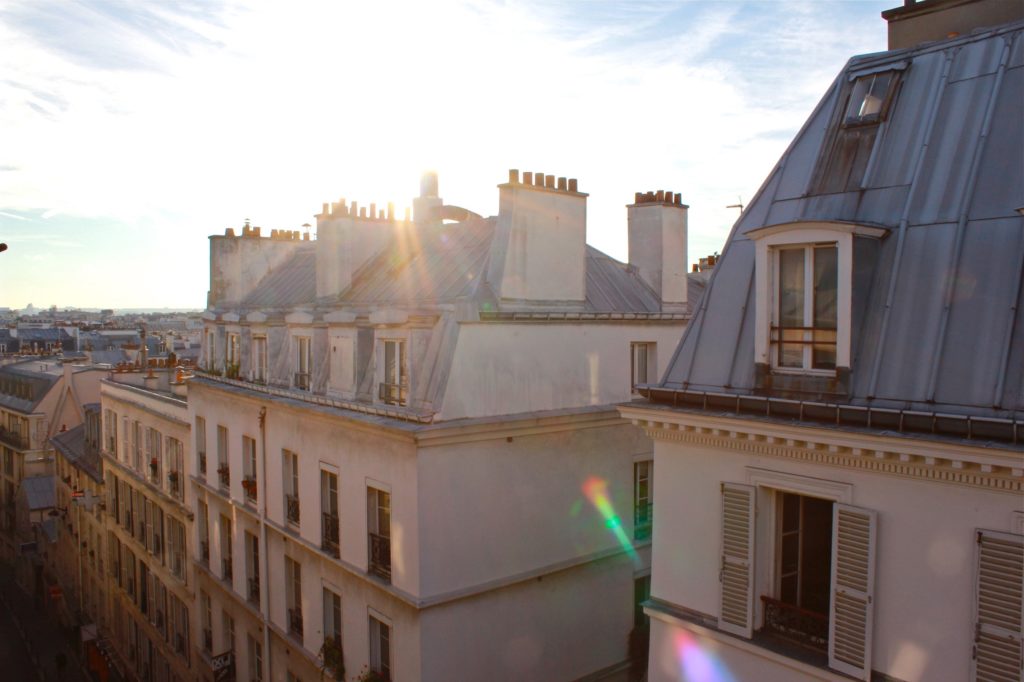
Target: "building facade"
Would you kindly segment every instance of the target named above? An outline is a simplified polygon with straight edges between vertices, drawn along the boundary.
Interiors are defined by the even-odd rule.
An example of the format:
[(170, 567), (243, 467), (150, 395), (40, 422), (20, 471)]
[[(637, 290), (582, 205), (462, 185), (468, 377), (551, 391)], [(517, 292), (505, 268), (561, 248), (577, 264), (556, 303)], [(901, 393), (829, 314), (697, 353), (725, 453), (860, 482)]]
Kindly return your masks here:
[(618, 417), (612, 405), (661, 372), (689, 316), (685, 207), (673, 193), (643, 193), (630, 208), (631, 264), (617, 262), (585, 244), (586, 197), (573, 180), (513, 171), (500, 189), (500, 215), (488, 219), (440, 201), (434, 176), (426, 176), (413, 220), (396, 220), (392, 210), (337, 203), (323, 206), (314, 242), (283, 231), (262, 238), (258, 227), (211, 238), (211, 286), (204, 343), (204, 372), (190, 382), (189, 409), (195, 440), (195, 507), (200, 617), (210, 660), (233, 650), (238, 680), (353, 679), (574, 679), (623, 666), (649, 569), (650, 441)]
[[(709, 283), (702, 304), (661, 381), (640, 389), (646, 399), (619, 409), (655, 440), (656, 486), (652, 596), (645, 608), (652, 620), (649, 680), (745, 680), (1021, 680), (1024, 582), (1024, 384), (1024, 318), (1020, 314), (1024, 250), (1024, 133), (1019, 110), (1024, 97), (1024, 22), (1020, 4), (926, 0), (885, 13), (900, 41), (889, 51), (851, 59), (739, 220)], [(1010, 4), (1018, 8), (1015, 21), (1001, 23)]]

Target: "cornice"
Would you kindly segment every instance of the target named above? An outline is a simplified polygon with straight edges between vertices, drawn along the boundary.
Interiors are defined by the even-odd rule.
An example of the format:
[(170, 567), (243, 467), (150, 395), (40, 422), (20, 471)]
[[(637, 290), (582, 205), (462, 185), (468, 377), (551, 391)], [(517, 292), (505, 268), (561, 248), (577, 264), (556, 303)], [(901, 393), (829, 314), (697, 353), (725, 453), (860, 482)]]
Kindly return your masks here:
[(741, 452), (752, 455), (853, 469), (881, 474), (960, 485), (1020, 495), (1024, 490), (1024, 454), (1002, 448), (967, 445), (785, 424), (774, 424), (740, 418), (646, 409), (641, 407), (620, 406), (620, 413), (656, 441), (686, 443)]

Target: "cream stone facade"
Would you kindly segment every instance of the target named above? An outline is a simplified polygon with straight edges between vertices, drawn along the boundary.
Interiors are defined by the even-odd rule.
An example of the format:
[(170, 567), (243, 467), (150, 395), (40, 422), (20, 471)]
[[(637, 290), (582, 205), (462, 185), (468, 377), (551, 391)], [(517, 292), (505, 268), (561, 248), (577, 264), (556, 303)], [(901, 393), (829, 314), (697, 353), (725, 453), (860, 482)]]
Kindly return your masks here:
[[(644, 591), (650, 566), (651, 442), (612, 407), (661, 373), (689, 317), (685, 249), (673, 248), (644, 272), (665, 268), (667, 299), (631, 264), (618, 263), (585, 244), (586, 197), (571, 179), (512, 171), (500, 190), (500, 214), (487, 219), (440, 201), (434, 177), (426, 177), (414, 220), (395, 220), (393, 211), (338, 203), (324, 206), (313, 242), (285, 232), (262, 238), (258, 227), (211, 239), (211, 287), (204, 347), (205, 371), (190, 382), (188, 406), (195, 440), (194, 509), (202, 628), (209, 631), (206, 659), (211, 665), (232, 651), (238, 680), (307, 680), (375, 675), (393, 680), (570, 680), (624, 668), (635, 624), (637, 587)], [(686, 208), (675, 194), (661, 192), (638, 195), (635, 207), (648, 233), (656, 228), (685, 246)], [(244, 263), (249, 252), (259, 255), (253, 272)]]

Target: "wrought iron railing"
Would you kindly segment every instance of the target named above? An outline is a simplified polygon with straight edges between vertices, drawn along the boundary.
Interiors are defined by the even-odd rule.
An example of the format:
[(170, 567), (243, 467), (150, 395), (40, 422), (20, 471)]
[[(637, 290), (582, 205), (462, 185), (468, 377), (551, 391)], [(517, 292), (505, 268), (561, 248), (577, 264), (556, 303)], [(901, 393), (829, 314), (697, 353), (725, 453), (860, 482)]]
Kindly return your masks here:
[(301, 608), (296, 607), (288, 609), (288, 630), (289, 634), (296, 635), (301, 637), (303, 633), (303, 620)]
[(369, 539), (369, 572), (380, 577), (390, 581), (391, 577), (391, 548), (390, 537), (372, 533), (368, 533)]
[(301, 390), (310, 390), (310, 373), (294, 373), (294, 388)]
[(764, 621), (763, 632), (768, 632), (805, 647), (819, 651), (827, 651), (829, 631), (828, 616), (762, 595), (761, 600), (764, 606)]
[(300, 521), (300, 502), (297, 495), (286, 495), (286, 513), (287, 521), (291, 523), (298, 524)]
[(637, 503), (634, 508), (634, 540), (645, 540), (651, 538), (653, 523), (653, 503)]
[(253, 502), (257, 501), (257, 478), (253, 475), (243, 477), (242, 484), (246, 499)]
[(386, 404), (401, 405), (406, 405), (407, 401), (408, 383), (403, 383), (397, 384), (381, 382), (379, 385), (379, 399)]
[(340, 520), (338, 516), (326, 513), (322, 513), (322, 549), (327, 553), (337, 558), (339, 557), (340, 527)]

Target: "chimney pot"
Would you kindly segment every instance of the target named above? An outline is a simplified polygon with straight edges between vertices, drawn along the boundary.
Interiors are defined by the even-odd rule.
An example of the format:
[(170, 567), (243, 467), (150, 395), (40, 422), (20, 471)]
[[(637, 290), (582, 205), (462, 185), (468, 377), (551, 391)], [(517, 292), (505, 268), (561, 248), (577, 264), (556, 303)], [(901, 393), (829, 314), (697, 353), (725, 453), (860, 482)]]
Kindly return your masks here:
[(421, 186), (420, 197), (438, 197), (438, 174), (433, 171), (428, 171), (423, 174), (421, 178)]
[(374, 203), (370, 203), (369, 210), (369, 215), (371, 219), (375, 218), (377, 214), (376, 204)]
[(635, 204), (639, 204), (642, 203), (643, 199), (643, 193), (641, 192), (635, 192), (634, 201)]
[(508, 182), (511, 184), (519, 184), (519, 169), (510, 169), (508, 172)]
[(658, 190), (655, 195), (655, 201), (660, 203), (664, 202), (664, 200), (665, 192), (662, 190)]
[(362, 206), (359, 210), (359, 217), (362, 218), (366, 218), (366, 208)]
[(327, 215), (331, 212), (330, 209), (330, 205), (326, 202), (323, 203), (322, 211), (322, 215), (326, 216)]
[(523, 183), (527, 185), (533, 185), (533, 173), (528, 171), (523, 173)]
[(545, 187), (551, 189), (555, 189), (555, 181), (556, 179), (554, 175), (545, 175)]
[(351, 213), (352, 218), (358, 217), (358, 203), (354, 201), (351, 205), (350, 209)]
[(226, 228), (225, 232), (225, 236), (230, 237), (234, 237), (235, 235), (233, 228), (228, 227), (230, 228)]
[(535, 186), (544, 187), (544, 172), (534, 172), (534, 182)]
[(253, 236), (257, 237), (258, 239), (261, 235), (261, 229), (260, 227), (257, 227), (253, 228)]
[(576, 178), (570, 178), (568, 181), (568, 190), (571, 192), (578, 192), (577, 186), (578, 187)]
[(387, 207), (387, 218), (389, 221), (393, 221), (395, 216), (394, 207), (394, 202), (388, 202)]
[(674, 196), (674, 204), (678, 206), (682, 206), (681, 194), (679, 193), (675, 193)]
[(404, 221), (408, 223), (411, 219), (411, 211), (409, 207), (406, 207), (404, 213)]
[(562, 191), (567, 191), (567, 178), (563, 177), (559, 177), (557, 183), (557, 188)]

